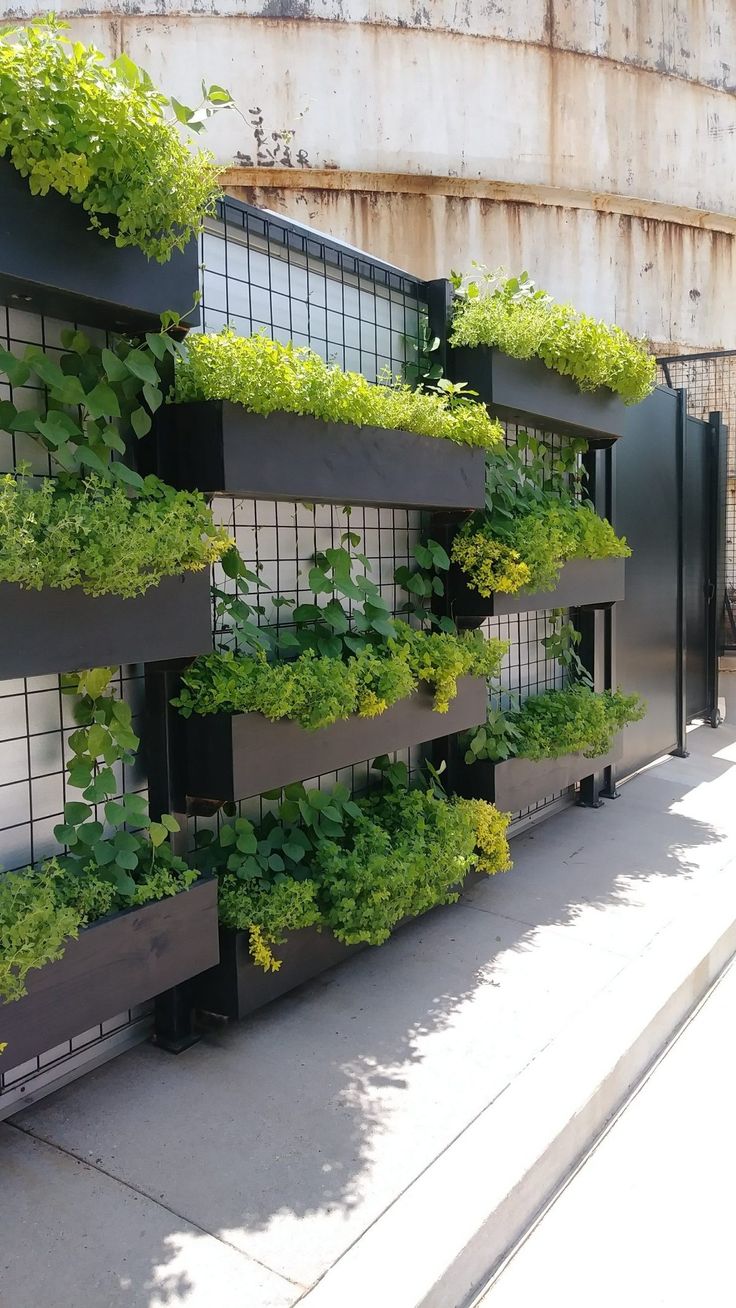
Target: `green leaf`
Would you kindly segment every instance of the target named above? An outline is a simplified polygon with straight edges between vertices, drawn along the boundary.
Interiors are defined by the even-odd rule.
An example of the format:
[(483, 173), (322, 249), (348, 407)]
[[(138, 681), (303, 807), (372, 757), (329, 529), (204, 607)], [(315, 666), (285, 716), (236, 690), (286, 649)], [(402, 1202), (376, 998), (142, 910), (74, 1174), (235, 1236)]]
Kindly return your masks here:
[(13, 387), (23, 387), (28, 380), (31, 370), (27, 362), (19, 359), (4, 348), (0, 347), (0, 372), (6, 376)]
[(151, 822), (149, 829), (149, 836), (152, 844), (156, 849), (166, 841), (168, 834), (166, 827), (161, 823), (155, 822)]
[(67, 414), (60, 411), (49, 411), (45, 418), (37, 418), (35, 424), (38, 431), (55, 449), (70, 439), (78, 440), (82, 436), (81, 427)]
[(116, 462), (111, 465), (110, 471), (118, 481), (138, 490), (142, 489), (144, 484), (143, 478), (136, 472), (129, 468), (123, 463)]
[(163, 813), (160, 817), (161, 823), (169, 833), (176, 833), (180, 831), (180, 824), (171, 814)]
[(92, 847), (92, 851), (96, 864), (100, 867), (105, 867), (112, 863), (115, 857), (115, 851), (111, 843), (107, 841), (100, 841)]
[(144, 351), (135, 348), (126, 357), (125, 361), (128, 371), (141, 380), (156, 386), (159, 381), (159, 374), (152, 360)]
[(268, 863), (269, 869), (273, 871), (280, 872), (284, 871), (285, 865), (283, 858), (278, 854), (274, 853), (269, 856)]
[(115, 392), (107, 383), (99, 381), (85, 397), (85, 405), (90, 416), (95, 419), (99, 418), (120, 417), (121, 413), (118, 398)]
[(169, 336), (157, 333), (146, 333), (145, 339), (148, 347), (157, 359), (164, 360), (169, 348)]
[(77, 831), (75, 826), (68, 824), (56, 824), (53, 829), (54, 838), (62, 845), (72, 845), (76, 843), (77, 839)]
[(283, 853), (293, 862), (298, 863), (303, 860), (306, 850), (300, 845), (293, 841), (286, 841), (283, 846)]
[(81, 843), (89, 847), (95, 845), (99, 840), (103, 833), (103, 825), (98, 821), (93, 821), (82, 824), (78, 829), (77, 834)]
[(114, 826), (116, 826), (126, 821), (126, 809), (118, 801), (110, 800), (105, 805), (105, 816), (108, 823)]
[(306, 799), (309, 807), (321, 813), (330, 803), (330, 798), (329, 794), (318, 789), (311, 789), (306, 792)]
[(254, 833), (245, 832), (238, 835), (236, 841), (236, 847), (242, 854), (256, 854), (258, 847), (258, 843)]
[(138, 407), (131, 415), (130, 421), (136, 436), (140, 439), (150, 432), (152, 425), (151, 417), (147, 411), (142, 407)]
[(131, 850), (117, 850), (115, 856), (115, 860), (118, 866), (131, 871), (137, 868), (139, 861), (138, 854)]
[(116, 427), (111, 424), (107, 424), (102, 430), (101, 435), (102, 440), (107, 448), (113, 449), (122, 454), (126, 453), (126, 447), (125, 443)]
[(116, 383), (125, 380), (129, 375), (126, 363), (118, 356), (109, 349), (106, 348), (102, 350), (101, 357), (102, 364), (106, 375), (111, 382)]
[(161, 405), (163, 400), (163, 396), (161, 390), (156, 386), (147, 382), (143, 388), (143, 394), (147, 404), (152, 412), (156, 412)]
[(70, 801), (65, 804), (63, 810), (65, 823), (70, 825), (77, 826), (82, 823), (92, 815), (92, 810), (89, 805), (80, 801)]
[(222, 827), (219, 833), (219, 842), (222, 848), (227, 848), (233, 846), (236, 841), (236, 831), (232, 825), (227, 825)]

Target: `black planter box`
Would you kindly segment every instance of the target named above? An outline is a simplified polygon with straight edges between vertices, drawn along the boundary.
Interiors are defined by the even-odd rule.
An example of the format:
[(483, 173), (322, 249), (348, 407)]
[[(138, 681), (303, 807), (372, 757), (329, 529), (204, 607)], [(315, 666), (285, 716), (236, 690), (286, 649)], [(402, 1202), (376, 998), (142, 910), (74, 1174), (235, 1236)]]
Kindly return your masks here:
[(195, 656), (212, 650), (210, 584), (210, 568), (165, 579), (140, 597), (88, 596), (80, 588), (25, 590), (13, 583), (0, 583), (0, 680), (64, 672), (79, 669)]
[(166, 308), (188, 314), (187, 323), (198, 324), (200, 311), (190, 312), (198, 285), (198, 251), (196, 239), (182, 252), (176, 252), (166, 265), (151, 261), (137, 247), (116, 248), (114, 239), (105, 239), (89, 226), (89, 216), (83, 207), (52, 191), (45, 196), (32, 196), (27, 181), (6, 159), (0, 159), (0, 300), (9, 306), (93, 326), (136, 332), (158, 328), (160, 315)]
[(111, 916), (87, 927), (68, 942), (62, 958), (28, 974), (25, 998), (0, 1006), (0, 1032), (8, 1047), (3, 1055), (5, 1067), (12, 1068), (149, 999), (218, 963), (217, 880), (207, 877), (180, 894)]
[(508, 759), (498, 763), (483, 760), (466, 765), (459, 749), (448, 764), (448, 791), (470, 798), (479, 798), (494, 802), (500, 811), (517, 813), (537, 802), (563, 791), (590, 775), (599, 772), (614, 763), (621, 755), (621, 738), (618, 737), (609, 754), (590, 759), (579, 753), (549, 759), (533, 760), (525, 758)]
[(174, 770), (174, 810), (206, 816), (222, 802), (239, 800), (298, 781), (334, 771), (369, 758), (419, 744), (444, 734), (462, 731), (485, 720), (487, 705), (487, 687), (484, 678), (465, 677), (458, 680), (458, 693), (445, 715), (434, 712), (432, 693), (421, 689), (373, 718), (352, 717), (311, 732), (292, 720), (273, 722), (259, 713), (198, 715), (183, 720), (174, 709), (171, 753)]
[(239, 1020), (369, 946), (364, 944), (349, 946), (339, 942), (325, 927), (321, 931), (314, 927), (284, 933), (284, 943), (274, 948), (276, 956), (281, 960), (281, 967), (275, 972), (267, 972), (253, 963), (249, 951), (249, 933), (220, 927), (220, 963), (196, 978), (192, 985), (191, 998), (196, 1008), (233, 1019)]
[(141, 466), (177, 488), (247, 498), (363, 505), (476, 509), (484, 505), (484, 451), (448, 440), (401, 431), (324, 422), (312, 417), (278, 412), (265, 417), (226, 401), (205, 401), (166, 406), (160, 411), (155, 434), (142, 445)]
[(560, 572), (558, 583), (554, 590), (529, 593), (519, 592), (512, 594), (494, 592), (488, 597), (483, 597), (469, 585), (465, 574), (458, 565), (452, 564), (446, 579), (444, 603), (449, 614), (456, 619), (482, 619), (539, 610), (548, 610), (554, 608), (604, 608), (625, 598), (625, 558), (606, 558), (602, 559), (574, 559), (564, 564)]
[(497, 417), (547, 432), (585, 438), (592, 448), (604, 448), (623, 436), (626, 424), (626, 405), (618, 395), (604, 387), (594, 392), (581, 392), (572, 379), (548, 368), (541, 359), (518, 360), (488, 346), (464, 347), (449, 350), (448, 369), (452, 379), (466, 381)]

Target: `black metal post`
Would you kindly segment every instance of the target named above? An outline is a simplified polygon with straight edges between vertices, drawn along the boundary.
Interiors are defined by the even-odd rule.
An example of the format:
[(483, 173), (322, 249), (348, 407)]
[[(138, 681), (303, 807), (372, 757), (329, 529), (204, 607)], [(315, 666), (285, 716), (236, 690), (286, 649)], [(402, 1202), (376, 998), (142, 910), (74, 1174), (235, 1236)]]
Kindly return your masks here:
[(441, 365), (443, 375), (447, 375), (448, 353), (448, 338), (452, 312), (453, 290), (452, 283), (445, 278), (429, 280), (425, 285), (429, 328), (431, 334), (439, 339), (440, 344), (437, 351), (437, 361)]
[[(604, 654), (603, 688), (613, 690), (616, 686), (616, 604), (612, 604), (603, 614), (604, 634), (603, 638)], [(616, 444), (605, 450), (604, 457), (605, 479), (605, 515), (615, 527), (616, 513)], [(614, 762), (603, 770), (603, 783), (599, 794), (604, 798), (615, 799), (621, 796), (617, 787), (616, 766)]]
[(720, 726), (721, 718), (718, 702), (719, 694), (719, 657), (722, 650), (722, 631), (725, 614), (724, 607), (728, 599), (726, 587), (725, 562), (728, 429), (724, 426), (721, 412), (710, 412), (709, 417), (709, 432), (710, 472), (709, 485), (710, 503), (708, 543), (708, 617), (706, 650), (707, 702), (708, 719), (712, 727)]
[[(186, 853), (188, 843), (187, 814), (173, 812), (173, 758), (176, 747), (175, 722), (168, 704), (179, 688), (179, 674), (186, 661), (145, 665), (146, 709), (146, 758), (149, 792), (149, 810), (153, 819), (158, 820), (163, 812), (171, 812), (180, 824), (180, 831), (171, 837), (172, 848), (177, 855)], [(154, 1007), (154, 1044), (168, 1052), (179, 1053), (197, 1043), (200, 1038), (194, 1031), (190, 983), (185, 982), (156, 996)]]
[[(603, 614), (598, 610), (580, 609), (576, 615), (576, 625), (581, 634), (579, 653), (580, 658), (591, 677), (596, 691), (600, 691), (605, 659)], [(589, 449), (583, 456), (583, 464), (586, 472), (588, 497), (599, 511), (605, 490), (605, 483), (600, 474), (600, 453)], [(581, 780), (578, 801), (579, 806), (589, 808), (599, 808), (604, 805), (600, 795), (602, 774), (592, 773)]]
[(677, 641), (676, 686), (676, 748), (672, 752), (675, 757), (688, 758), (687, 741), (686, 664), (686, 616), (684, 586), (685, 514), (686, 510), (684, 477), (687, 412), (687, 395), (685, 389), (679, 388), (677, 392), (676, 456), (677, 538), (677, 620), (676, 625)]

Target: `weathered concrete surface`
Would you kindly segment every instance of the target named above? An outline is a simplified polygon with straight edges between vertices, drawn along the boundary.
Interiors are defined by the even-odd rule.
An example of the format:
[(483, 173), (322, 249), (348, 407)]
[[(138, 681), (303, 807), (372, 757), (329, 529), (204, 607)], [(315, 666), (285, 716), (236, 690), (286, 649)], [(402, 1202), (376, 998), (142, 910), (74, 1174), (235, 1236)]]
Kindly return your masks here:
[(618, 1308), (622, 1303), (673, 1308), (726, 1303), (734, 1283), (733, 1212), (733, 1178), (736, 1173), (736, 1133), (733, 1110), (736, 1093), (736, 1046), (733, 1035), (736, 1006), (736, 967), (732, 966), (573, 1180), (482, 1299), (476, 1308), (526, 1308), (549, 1299), (550, 1286), (563, 1286), (566, 1308)]
[[(85, 1162), (167, 1210), (160, 1248), (152, 1225), (145, 1265), (127, 1287), (129, 1308), (148, 1308), (151, 1277), (164, 1277), (172, 1238), (194, 1226), (234, 1249), (289, 1285), (294, 1302), (311, 1285), (305, 1306), (455, 1308), (493, 1262), (491, 1250), (529, 1218), (529, 1189), (538, 1202), (598, 1126), (601, 1097), (570, 1126), (570, 1104), (584, 1092), (587, 1076), (619, 1098), (626, 1092), (651, 1041), (660, 1047), (687, 1006), (701, 997), (729, 931), (736, 937), (736, 811), (731, 801), (736, 773), (736, 730), (694, 731), (689, 760), (667, 760), (629, 783), (620, 800), (595, 813), (571, 809), (514, 842), (515, 871), (478, 887), (463, 903), (410, 926), (382, 950), (364, 954), (239, 1027), (212, 1035), (179, 1060), (142, 1047), (16, 1117), (0, 1136), (0, 1148), (18, 1129)], [(72, 1242), (65, 1270), (70, 1295), (77, 1275), (77, 1299), (49, 1298), (48, 1266), (37, 1257), (38, 1244), (57, 1239), (68, 1218), (64, 1205), (37, 1185), (35, 1219), (10, 1204), (2, 1226), (30, 1307), (79, 1308), (88, 1276), (119, 1265), (125, 1237), (108, 1221), (84, 1253)], [(465, 1246), (498, 1210), (498, 1224), (465, 1262)], [(402, 1290), (391, 1289), (399, 1240)], [(248, 1294), (245, 1280), (243, 1303), (262, 1308), (272, 1301)], [(502, 1136), (478, 1150), (475, 1130)], [(421, 1258), (406, 1255), (421, 1237)]]
[[(286, 212), (423, 275), (438, 276), (476, 260), (526, 267), (554, 292), (655, 341), (704, 348), (731, 344), (733, 332), (726, 288), (733, 283), (734, 237), (727, 224), (736, 217), (735, 9), (719, 0), (670, 0), (655, 6), (635, 0), (531, 0), (523, 5), (401, 0), (395, 5), (358, 0), (72, 0), (52, 7), (71, 18), (74, 35), (97, 42), (107, 52), (129, 51), (168, 90), (187, 102), (197, 102), (201, 78), (230, 87), (245, 116), (221, 113), (211, 125), (207, 141), (221, 163), (259, 167), (266, 175), (230, 182), (259, 204)], [(13, 17), (45, 12), (49, 0), (0, 1), (0, 16)], [(309, 180), (313, 169), (326, 169), (340, 177), (339, 189)], [(451, 180), (488, 186), (489, 196), (450, 191)], [(427, 181), (424, 196), (394, 183), (401, 176)], [(283, 165), (295, 175), (288, 185), (267, 175)], [(697, 214), (719, 221), (726, 231), (702, 230)], [(518, 188), (516, 195), (492, 194), (502, 187)]]

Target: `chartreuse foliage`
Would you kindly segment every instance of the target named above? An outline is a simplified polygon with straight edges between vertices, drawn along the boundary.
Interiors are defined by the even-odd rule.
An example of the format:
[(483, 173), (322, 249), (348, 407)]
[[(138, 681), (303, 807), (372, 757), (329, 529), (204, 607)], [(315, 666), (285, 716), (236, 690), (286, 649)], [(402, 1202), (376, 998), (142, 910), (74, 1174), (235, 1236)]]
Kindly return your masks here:
[(526, 273), (509, 278), (502, 268), (491, 273), (479, 265), (474, 265), (475, 271), (466, 278), (453, 273), (452, 278), (458, 295), (453, 316), (451, 343), (457, 346), (490, 346), (520, 360), (538, 357), (551, 369), (571, 377), (583, 392), (604, 387), (618, 394), (628, 404), (639, 403), (653, 390), (656, 380), (656, 362), (642, 341), (635, 340), (622, 329), (578, 312), (568, 304), (558, 304), (544, 291), (537, 289)]
[(257, 825), (242, 817), (221, 827), (217, 835), (207, 831), (200, 833), (198, 863), (217, 873), (220, 881), (219, 910), (223, 925), (250, 932), (251, 954), (257, 965), (275, 970), (281, 965), (273, 953), (286, 932), (313, 925), (324, 926), (345, 943), (383, 944), (397, 923), (439, 904), (456, 901), (463, 878), (473, 867), (491, 874), (510, 867), (505, 831), (509, 818), (482, 801), (449, 800), (436, 789), (407, 789), (405, 768), (382, 761), (389, 784), (380, 791), (355, 801), (341, 784), (328, 792), (295, 785), (285, 788), (275, 810)]
[(596, 693), (588, 685), (576, 684), (565, 689), (549, 691), (527, 698), (519, 708), (490, 716), (488, 726), (479, 728), (468, 740), (467, 763), (486, 758), (496, 762), (509, 757), (522, 757), (533, 759), (553, 758), (580, 752), (591, 758), (606, 754), (611, 748), (615, 735), (627, 724), (638, 720), (644, 715), (645, 705), (638, 695), (625, 695), (619, 690)]
[(54, 190), (83, 206), (99, 235), (113, 239), (118, 247), (137, 246), (148, 256), (164, 263), (176, 249), (183, 249), (201, 228), (204, 216), (213, 212), (218, 190), (216, 169), (211, 155), (203, 152), (191, 153), (180, 137), (177, 122), (197, 132), (218, 107), (233, 103), (228, 92), (219, 86), (202, 86), (203, 102), (194, 110), (159, 92), (148, 75), (123, 53), (109, 65), (97, 49), (66, 39), (66, 25), (53, 17), (17, 29), (7, 29), (0, 40), (0, 151), (28, 181), (33, 195)]
[[(258, 711), (274, 721), (284, 718), (295, 720), (308, 729), (317, 729), (353, 715), (375, 717), (425, 683), (434, 693), (436, 711), (445, 712), (457, 692), (457, 679), (464, 675), (495, 677), (508, 647), (505, 642), (484, 638), (477, 632), (421, 631), (393, 619), (377, 585), (364, 573), (355, 574), (356, 562), (369, 571), (370, 563), (365, 555), (351, 552), (361, 538), (348, 532), (341, 546), (317, 555), (307, 578), (314, 602), (299, 604), (290, 614), (292, 625), (277, 629), (258, 628), (253, 620), (255, 608), (237, 594), (220, 591), (220, 610), (233, 624), (230, 635), (242, 652), (227, 649), (197, 658), (182, 675), (180, 693), (173, 702), (183, 715)], [(235, 551), (224, 560), (226, 570), (245, 588), (258, 577), (247, 572)], [(284, 656), (282, 661), (268, 662), (269, 657)]]
[(17, 583), (27, 589), (80, 587), (91, 596), (111, 594), (129, 597), (141, 594), (164, 577), (206, 567), (230, 548), (230, 540), (224, 529), (216, 527), (203, 495), (175, 491), (154, 478), (147, 478), (142, 493), (132, 499), (120, 484), (112, 485), (95, 474), (83, 479), (46, 479), (34, 490), (23, 475), (0, 477), (0, 581)]
[(419, 391), (397, 378), (373, 384), (360, 374), (343, 371), (306, 347), (280, 343), (260, 334), (243, 338), (227, 327), (215, 335), (195, 335), (189, 340), (187, 357), (177, 361), (175, 394), (177, 400), (228, 400), (260, 415), (282, 412), (309, 415), (323, 421), (402, 430), (488, 448), (497, 444), (503, 435), (500, 425), (489, 417), (484, 405), (470, 401), (460, 388)]
[(38, 866), (0, 876), (0, 1000), (7, 1001), (22, 997), (28, 972), (62, 956), (65, 941), (89, 923), (115, 911), (178, 893), (192, 884), (198, 874), (172, 852), (168, 836), (180, 828), (172, 815), (164, 814), (159, 821), (150, 821), (145, 798), (133, 792), (114, 798), (118, 790), (114, 767), (133, 764), (139, 740), (132, 728), (130, 705), (116, 697), (111, 685), (113, 669), (101, 668), (63, 677), (62, 690), (76, 697), (75, 712), (78, 728), (70, 737), (71, 758), (67, 765), (67, 787), (81, 791), (81, 799), (66, 802), (62, 822), (54, 828), (54, 836), (68, 851)]
[(452, 543), (451, 558), (464, 572), (470, 586), (485, 598), (494, 592), (509, 593), (555, 589), (563, 563), (574, 558), (628, 557), (631, 552), (625, 538), (618, 538), (608, 521), (596, 514), (591, 504), (578, 498), (582, 488), (579, 455), (586, 443), (576, 440), (555, 453), (534, 437), (521, 432), (517, 444), (494, 452), (487, 456), (486, 509), (468, 518)]

